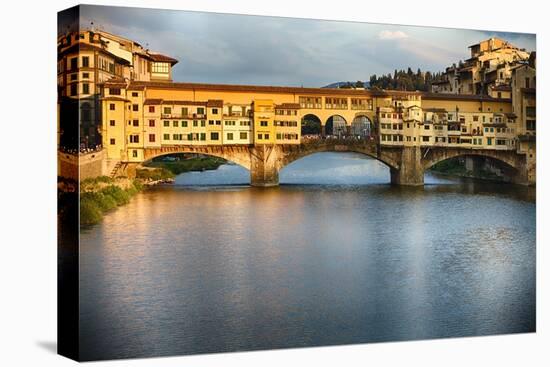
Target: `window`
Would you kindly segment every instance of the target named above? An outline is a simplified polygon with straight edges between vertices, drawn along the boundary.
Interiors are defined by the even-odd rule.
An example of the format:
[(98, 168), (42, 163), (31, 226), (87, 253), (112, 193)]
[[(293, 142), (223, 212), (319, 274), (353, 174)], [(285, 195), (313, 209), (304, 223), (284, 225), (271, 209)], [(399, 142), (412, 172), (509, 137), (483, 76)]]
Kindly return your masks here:
[(478, 115), (474, 115), (473, 117), (473, 121), (476, 122), (480, 121), (479, 120), (479, 116)]
[(82, 93), (85, 94), (89, 94), (89, 84), (87, 83), (83, 83), (82, 88)]
[(70, 95), (73, 96), (74, 96), (78, 94), (78, 89), (77, 91), (78, 85), (77, 83), (74, 83), (70, 85)]
[(169, 73), (169, 65), (168, 63), (160, 62), (153, 62), (152, 67), (152, 72), (155, 73), (165, 73), (165, 74)]
[(422, 141), (425, 142), (429, 142), (430, 138), (429, 136), (422, 136)]
[(137, 150), (133, 150), (132, 153), (132, 154), (134, 158), (137, 157), (138, 157), (138, 153)]
[(492, 145), (492, 139), (493, 138), (489, 137), (487, 139), (487, 145)]
[(321, 109), (322, 107), (321, 97), (309, 97), (301, 96), (300, 98), (299, 96), (299, 101), (301, 108), (317, 109)]
[(155, 134), (149, 134), (149, 142), (155, 142)]
[(233, 140), (233, 133), (227, 133), (227, 140)]
[(150, 106), (148, 107), (149, 113), (154, 113), (155, 111), (155, 106)]
[(330, 109), (347, 109), (348, 102), (347, 98), (337, 98), (325, 97), (325, 108)]
[(111, 138), (110, 140), (110, 144), (113, 145), (117, 144), (116, 143), (116, 142), (115, 138)]
[(269, 126), (268, 125), (268, 121), (260, 121), (260, 126), (265, 127)]
[(171, 114), (171, 107), (164, 107), (163, 111), (165, 111), (162, 113), (169, 115), (167, 114)]
[(170, 122), (165, 120), (163, 123), (164, 127), (169, 127), (170, 126)]
[(262, 134), (258, 134), (257, 137), (260, 141), (262, 138)]
[(354, 110), (361, 110), (372, 109), (372, 100), (368, 99), (360, 98), (351, 98), (351, 109)]
[(526, 110), (526, 116), (529, 117), (536, 117), (536, 107), (534, 106), (527, 106), (525, 112)]
[(182, 112), (181, 112), (183, 116), (187, 116), (188, 114), (188, 108), (186, 107), (182, 107)]
[(155, 120), (149, 120), (149, 127), (155, 127)]
[(85, 79), (89, 79), (89, 73), (85, 72), (87, 73), (82, 73), (82, 78)]
[(70, 69), (73, 70), (73, 71), (77, 69), (77, 59), (76, 57), (71, 59), (70, 60)]
[(185, 120), (181, 122), (181, 126), (186, 128), (187, 126), (188, 128), (188, 121), (185, 121)]
[(139, 120), (135, 119), (133, 121), (133, 125), (134, 127), (138, 127), (139, 125)]
[(195, 120), (193, 122), (193, 127), (197, 127), (198, 126), (198, 122), (199, 121)]
[(530, 88), (530, 83), (529, 83), (530, 81), (528, 77), (526, 77), (525, 80), (525, 88)]
[(212, 108), (212, 114), (218, 114), (218, 109), (216, 108)]
[(197, 114), (202, 115), (204, 115), (204, 109), (203, 107), (199, 107), (198, 109), (197, 107)]
[(205, 120), (201, 120), (200, 126), (203, 127), (205, 127), (205, 123), (206, 121)]
[(138, 97), (138, 92), (132, 92), (132, 97)]
[(163, 134), (163, 139), (166, 140), (170, 140), (170, 135), (168, 134)]
[(430, 125), (424, 125), (424, 129), (427, 130), (431, 129), (430, 128)]
[(130, 135), (130, 143), (139, 143), (139, 135)]
[(173, 121), (173, 127), (178, 127), (179, 126), (179, 122), (177, 121)]
[(240, 139), (248, 139), (247, 132), (240, 132)]
[(109, 88), (109, 94), (112, 95), (120, 95), (121, 93), (121, 92), (120, 88)]
[(269, 139), (269, 134), (264, 134), (264, 139)]
[(219, 133), (217, 132), (211, 132), (210, 135), (210, 139), (213, 140), (219, 140)]
[(132, 110), (135, 111), (139, 111), (139, 105), (137, 104), (133, 104), (132, 106)]
[(115, 104), (114, 103), (110, 103), (109, 108), (112, 112), (113, 111), (115, 110)]
[(110, 120), (110, 126), (115, 126), (115, 120)]
[(82, 67), (89, 67), (89, 56), (83, 56), (82, 59)]
[(526, 123), (526, 130), (531, 131), (535, 131), (536, 129), (536, 120), (527, 120)]
[(201, 141), (205, 141), (206, 139), (206, 133), (200, 133), (200, 139)]

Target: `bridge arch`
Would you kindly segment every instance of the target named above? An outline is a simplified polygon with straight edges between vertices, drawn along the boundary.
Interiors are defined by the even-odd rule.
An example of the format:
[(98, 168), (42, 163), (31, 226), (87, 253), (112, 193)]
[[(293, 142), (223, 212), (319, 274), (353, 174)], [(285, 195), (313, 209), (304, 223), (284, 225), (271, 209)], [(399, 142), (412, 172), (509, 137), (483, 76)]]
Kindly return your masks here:
[(436, 164), (455, 158), (466, 157), (470, 157), (487, 159), (500, 169), (502, 174), (513, 182), (520, 183), (527, 182), (526, 159), (524, 155), (518, 155), (515, 151), (499, 150), (467, 149), (439, 149), (432, 152), (428, 151), (422, 161), (422, 167), (425, 172)]
[(512, 169), (517, 170), (521, 168), (521, 163), (518, 159), (516, 152), (485, 150), (455, 149), (440, 149), (431, 154), (428, 153), (422, 161), (423, 170), (426, 170), (438, 163), (454, 158), (463, 157), (475, 157), (488, 158)]
[(375, 135), (375, 125), (366, 114), (357, 114), (354, 118), (351, 124), (350, 131), (351, 135), (363, 137), (370, 137)]
[(376, 142), (361, 140), (357, 140), (354, 144), (353, 140), (342, 141), (339, 139), (321, 139), (305, 144), (303, 144), (301, 149), (292, 149), (289, 151), (284, 152), (282, 159), (279, 162), (278, 168), (281, 169), (293, 162), (300, 159), (313, 154), (325, 152), (343, 152), (358, 153), (366, 155), (379, 161), (391, 169), (399, 169), (399, 157), (393, 152), (377, 152)]
[(160, 148), (146, 148), (144, 151), (144, 158), (143, 163), (148, 162), (155, 158), (167, 155), (179, 153), (188, 154), (198, 154), (211, 156), (221, 158), (239, 165), (250, 171), (251, 169), (250, 152), (248, 146), (169, 146), (164, 146)]
[(309, 113), (303, 116), (301, 122), (301, 136), (308, 135), (320, 135), (322, 132), (322, 126), (321, 119), (317, 115)]
[(340, 136), (348, 134), (348, 126), (346, 119), (342, 116), (338, 114), (329, 116), (325, 123), (325, 135), (331, 135)]

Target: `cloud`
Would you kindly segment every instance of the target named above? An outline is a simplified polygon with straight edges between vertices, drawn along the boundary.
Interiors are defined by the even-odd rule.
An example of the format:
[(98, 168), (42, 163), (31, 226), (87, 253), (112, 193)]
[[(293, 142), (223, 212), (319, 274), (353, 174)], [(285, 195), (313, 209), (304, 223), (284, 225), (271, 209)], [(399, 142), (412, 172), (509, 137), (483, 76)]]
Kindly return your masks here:
[(380, 32), (379, 33), (379, 39), (384, 40), (391, 40), (404, 39), (409, 37), (405, 32), (401, 31), (394, 31), (384, 30)]
[[(180, 61), (173, 70), (173, 80), (180, 81), (214, 83), (274, 85), (318, 87), (338, 81), (355, 80), (367, 80), (373, 74), (387, 74), (395, 69), (418, 68), (422, 70), (439, 71), (454, 62), (468, 57), (467, 46), (489, 37), (486, 32), (480, 31), (425, 27), (401, 26), (363, 23), (236, 15), (195, 12), (100, 6), (81, 6), (80, 19), (82, 27), (88, 27), (91, 21), (100, 29), (129, 38), (155, 51), (172, 56)], [(535, 40), (533, 35), (515, 34), (514, 38), (508, 35), (513, 44), (534, 50)], [(499, 32), (490, 32), (498, 37)]]

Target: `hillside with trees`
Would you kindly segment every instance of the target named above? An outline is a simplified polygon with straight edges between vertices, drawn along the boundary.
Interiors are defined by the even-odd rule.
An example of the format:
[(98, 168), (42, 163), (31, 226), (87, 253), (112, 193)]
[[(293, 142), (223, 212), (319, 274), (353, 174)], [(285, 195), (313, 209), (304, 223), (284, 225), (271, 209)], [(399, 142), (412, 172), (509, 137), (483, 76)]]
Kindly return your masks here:
[(409, 91), (413, 91), (417, 90), (422, 91), (427, 91), (431, 90), (431, 84), (435, 81), (441, 79), (441, 72), (433, 73), (429, 71), (424, 72), (419, 69), (414, 73), (410, 67), (406, 70), (395, 70), (393, 75), (390, 73), (386, 75), (377, 76), (376, 74), (372, 75), (369, 80), (370, 88), (374, 90), (377, 89), (385, 89)]

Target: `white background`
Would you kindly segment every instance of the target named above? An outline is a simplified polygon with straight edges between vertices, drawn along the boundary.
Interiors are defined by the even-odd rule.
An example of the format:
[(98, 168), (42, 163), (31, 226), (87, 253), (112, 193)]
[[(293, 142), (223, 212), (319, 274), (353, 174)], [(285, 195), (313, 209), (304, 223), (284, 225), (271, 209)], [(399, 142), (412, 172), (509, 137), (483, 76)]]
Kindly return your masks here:
[[(2, 160), (0, 183), (0, 364), (4, 366), (65, 366), (75, 363), (55, 354), (56, 332), (56, 27), (56, 12), (78, 3), (71, 1), (42, 1), (4, 0), (1, 6), (0, 83), (0, 156)], [(424, 366), (501, 365), (548, 365), (550, 340), (548, 284), (549, 277), (548, 241), (548, 147), (544, 143), (549, 135), (544, 100), (548, 98), (548, 57), (550, 21), (543, 1), (406, 1), (390, 0), (374, 2), (337, 0), (324, 4), (320, 0), (307, 2), (277, 0), (268, 4), (258, 0), (208, 1), (86, 1), (94, 4), (135, 6), (297, 17), (417, 25), (423, 25), (537, 33), (538, 134), (537, 211), (537, 275), (538, 281), (537, 334), (361, 345), (165, 358), (103, 362), (93, 365), (142, 366), (239, 366), (313, 364), (322, 366), (345, 365), (420, 365)]]

